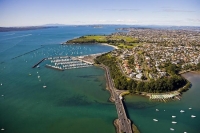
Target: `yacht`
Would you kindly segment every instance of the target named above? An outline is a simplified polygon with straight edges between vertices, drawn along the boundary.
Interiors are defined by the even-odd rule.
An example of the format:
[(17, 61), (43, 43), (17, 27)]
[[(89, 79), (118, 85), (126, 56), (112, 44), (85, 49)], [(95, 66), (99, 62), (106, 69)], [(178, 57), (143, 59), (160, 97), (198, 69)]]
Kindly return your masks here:
[(176, 124), (178, 122), (172, 121), (173, 124)]
[(186, 111), (182, 110), (180, 112), (182, 113)]
[(192, 118), (195, 118), (197, 116), (191, 115)]
[(48, 87), (44, 85), (43, 88), (44, 88)]
[(152, 119), (157, 122), (159, 120), (156, 119)]

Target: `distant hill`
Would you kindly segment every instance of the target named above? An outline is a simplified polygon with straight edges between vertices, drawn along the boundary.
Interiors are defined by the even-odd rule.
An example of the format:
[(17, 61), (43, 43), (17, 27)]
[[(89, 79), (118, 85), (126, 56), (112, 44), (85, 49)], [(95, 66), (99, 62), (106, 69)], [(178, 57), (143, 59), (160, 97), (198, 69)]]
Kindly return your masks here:
[(67, 26), (64, 24), (60, 24), (54, 23), (56, 24), (46, 24), (41, 26), (46, 26), (44, 27), (49, 26), (57, 26), (55, 27), (60, 26)]
[(20, 31), (31, 30), (43, 29), (50, 28), (56, 28), (56, 26), (30, 26), (26, 27), (0, 27), (0, 32), (16, 31)]

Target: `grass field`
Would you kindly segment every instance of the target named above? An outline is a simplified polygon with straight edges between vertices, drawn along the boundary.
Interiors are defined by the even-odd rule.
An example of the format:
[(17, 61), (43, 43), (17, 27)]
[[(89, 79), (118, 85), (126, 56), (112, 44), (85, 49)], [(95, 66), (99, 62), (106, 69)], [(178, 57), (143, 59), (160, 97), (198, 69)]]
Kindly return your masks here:
[(88, 36), (84, 36), (70, 40), (65, 43), (107, 43), (111, 45), (118, 46), (120, 48), (132, 48), (142, 44), (140, 43), (139, 43), (138, 39), (127, 36), (113, 35), (86, 35)]

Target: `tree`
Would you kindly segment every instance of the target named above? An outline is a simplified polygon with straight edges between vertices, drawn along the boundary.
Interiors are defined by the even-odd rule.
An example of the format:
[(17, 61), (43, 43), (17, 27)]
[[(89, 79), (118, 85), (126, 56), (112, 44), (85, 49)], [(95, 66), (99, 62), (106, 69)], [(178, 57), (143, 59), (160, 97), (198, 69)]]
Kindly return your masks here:
[(198, 63), (196, 68), (198, 69), (196, 70), (200, 70), (200, 62)]

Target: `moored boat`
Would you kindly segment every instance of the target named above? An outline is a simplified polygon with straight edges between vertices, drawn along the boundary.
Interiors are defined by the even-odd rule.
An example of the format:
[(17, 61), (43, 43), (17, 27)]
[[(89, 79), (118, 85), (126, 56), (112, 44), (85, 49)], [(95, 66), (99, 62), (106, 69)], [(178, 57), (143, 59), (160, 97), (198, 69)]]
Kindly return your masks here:
[(153, 121), (157, 122), (158, 120), (157, 119), (153, 119)]
[(195, 118), (197, 116), (191, 115), (192, 118)]

